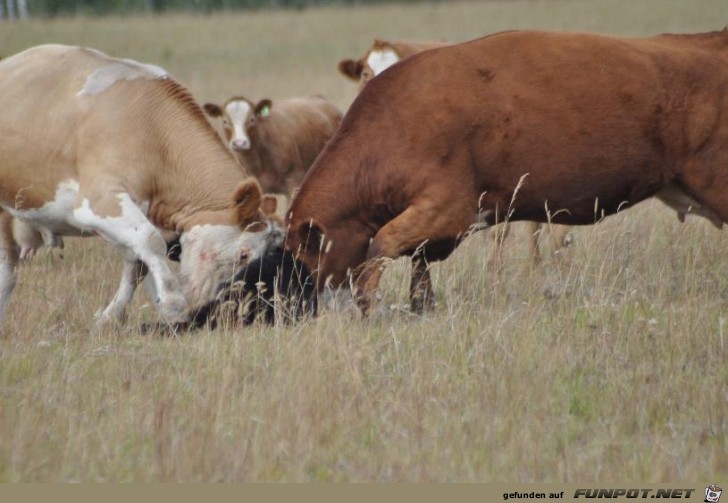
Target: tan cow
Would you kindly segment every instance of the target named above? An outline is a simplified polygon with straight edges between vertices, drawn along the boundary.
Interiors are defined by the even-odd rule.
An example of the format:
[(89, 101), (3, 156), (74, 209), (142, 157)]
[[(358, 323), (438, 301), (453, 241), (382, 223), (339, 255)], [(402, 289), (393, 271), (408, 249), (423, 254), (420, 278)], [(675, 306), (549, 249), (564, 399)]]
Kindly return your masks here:
[[(456, 45), (425, 51), (409, 57), (369, 82), (352, 104), (336, 133), (309, 171), (287, 214), (289, 229), (286, 246), (316, 272), (318, 288), (342, 284), (352, 270), (354, 294), (364, 313), (369, 309), (387, 260), (404, 255), (415, 257), (412, 290), (413, 306), (426, 304), (421, 285), (429, 283), (426, 262), (447, 258), (474, 225), (509, 220), (547, 221), (550, 213), (555, 224), (588, 225), (655, 195), (683, 214), (690, 212), (707, 217), (718, 226), (728, 220), (728, 31), (720, 32), (633, 38), (593, 34), (526, 31), (507, 32)], [(445, 106), (427, 107), (422, 103), (437, 103)]]
[[(114, 298), (99, 317), (101, 321), (123, 318), (145, 264), (151, 273), (161, 313), (168, 323), (186, 322), (195, 310), (213, 299), (223, 281), (246, 263), (281, 241), (280, 230), (262, 217), (260, 210), (261, 192), (257, 181), (245, 176), (188, 91), (159, 67), (112, 58), (92, 49), (46, 44), (0, 61), (0, 221), (0, 314), (5, 310), (16, 279), (18, 251), (13, 238), (12, 217), (55, 236), (101, 236), (122, 251), (124, 262), (121, 282)], [(182, 286), (165, 261), (166, 246), (161, 232), (181, 234), (183, 249), (180, 266)]]
[(208, 116), (221, 120), (229, 147), (238, 157), (242, 165), (257, 178), (265, 192), (284, 194), (289, 197), (300, 182), (307, 170), (340, 123), (342, 114), (335, 106), (321, 97), (297, 98), (273, 101), (264, 99), (256, 103), (242, 97), (233, 97), (222, 106), (207, 102), (203, 107)]
[[(375, 39), (373, 44), (367, 51), (363, 57), (358, 60), (349, 59), (340, 61), (338, 67), (341, 74), (350, 79), (359, 83), (359, 91), (364, 88), (367, 82), (400, 60), (425, 50), (452, 45), (447, 42), (422, 42), (388, 41)], [(528, 233), (531, 259), (534, 263), (540, 262), (539, 242), (544, 233), (548, 235), (552, 250), (556, 251), (573, 242), (569, 226), (553, 225), (548, 226), (535, 222), (522, 222)], [(492, 235), (495, 246), (494, 257), (498, 254), (505, 239), (510, 234), (511, 224), (504, 224), (495, 228)]]

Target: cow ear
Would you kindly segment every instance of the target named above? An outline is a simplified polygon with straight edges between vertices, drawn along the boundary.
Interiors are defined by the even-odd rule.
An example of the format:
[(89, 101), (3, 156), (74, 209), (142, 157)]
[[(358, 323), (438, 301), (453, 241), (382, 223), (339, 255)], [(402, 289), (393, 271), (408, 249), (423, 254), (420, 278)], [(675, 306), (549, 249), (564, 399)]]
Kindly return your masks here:
[(272, 106), (272, 103), (270, 99), (264, 99), (259, 101), (255, 108), (255, 115), (263, 117), (268, 117), (270, 114)]
[(219, 105), (212, 103), (204, 103), (203, 108), (204, 112), (209, 116), (215, 118), (221, 117), (223, 113), (222, 109)]
[(363, 65), (360, 61), (356, 61), (349, 59), (340, 61), (338, 65), (339, 72), (349, 79), (353, 80), (358, 81), (360, 77), (363, 70)]
[(261, 209), (263, 214), (267, 216), (274, 215), (277, 210), (277, 206), (278, 202), (276, 196), (271, 194), (265, 194), (262, 196)]
[(233, 196), (233, 202), (234, 210), (237, 218), (237, 223), (242, 226), (250, 222), (256, 216), (261, 204), (261, 189), (256, 179), (250, 178), (242, 182), (236, 189)]

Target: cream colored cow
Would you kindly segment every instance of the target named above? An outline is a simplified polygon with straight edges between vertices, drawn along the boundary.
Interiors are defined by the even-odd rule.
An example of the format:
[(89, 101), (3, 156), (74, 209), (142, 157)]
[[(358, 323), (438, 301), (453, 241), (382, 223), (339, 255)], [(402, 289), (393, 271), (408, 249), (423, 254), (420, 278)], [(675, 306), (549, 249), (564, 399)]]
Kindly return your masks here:
[[(121, 250), (124, 260), (121, 282), (113, 300), (100, 315), (100, 321), (123, 319), (145, 264), (152, 276), (161, 315), (170, 323), (185, 322), (196, 309), (213, 299), (220, 285), (239, 268), (281, 242), (283, 233), (260, 213), (261, 190), (257, 182), (243, 173), (188, 91), (159, 67), (112, 58), (92, 49), (55, 45), (37, 46), (0, 62), (0, 276), (0, 315), (4, 314), (15, 282), (19, 252), (13, 238), (13, 217), (52, 236), (101, 236)], [(181, 234), (182, 252), (179, 281), (165, 261), (166, 248), (162, 233)]]

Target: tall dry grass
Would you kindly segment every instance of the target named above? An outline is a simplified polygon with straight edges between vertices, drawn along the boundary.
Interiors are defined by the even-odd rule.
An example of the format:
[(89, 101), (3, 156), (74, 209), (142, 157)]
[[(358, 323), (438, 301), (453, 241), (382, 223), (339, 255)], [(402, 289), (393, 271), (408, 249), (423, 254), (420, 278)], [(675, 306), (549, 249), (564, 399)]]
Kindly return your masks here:
[[(497, 481), (642, 482), (718, 480), (728, 475), (728, 380), (725, 315), (728, 282), (725, 235), (696, 217), (682, 224), (658, 202), (647, 202), (594, 226), (574, 229), (575, 245), (555, 256), (548, 252), (541, 267), (530, 266), (525, 236), (515, 231), (500, 261), (490, 262), (491, 241), (475, 234), (448, 260), (432, 268), (439, 309), (420, 320), (395, 308), (407, 302), (408, 263), (397, 260), (384, 276), (382, 306), (395, 306), (371, 320), (361, 320), (353, 309), (325, 310), (319, 318), (298, 325), (219, 330), (175, 338), (140, 336), (138, 326), (158, 317), (141, 291), (128, 324), (115, 331), (97, 331), (92, 314), (110, 299), (121, 271), (118, 257), (99, 241), (69, 239), (63, 257), (47, 252), (25, 266), (0, 337), (0, 481)], [(323, 93), (345, 109), (356, 88), (335, 73), (338, 59), (359, 55), (374, 36), (458, 41), (499, 30), (529, 27), (641, 34), (721, 29), (728, 18), (724, 0), (567, 0), (445, 3), (218, 15), (214, 16), (42, 21), (0, 26), (0, 50), (5, 56), (37, 43), (58, 42), (89, 45), (119, 56), (162, 64), (188, 86), (202, 102), (241, 93), (254, 98)]]

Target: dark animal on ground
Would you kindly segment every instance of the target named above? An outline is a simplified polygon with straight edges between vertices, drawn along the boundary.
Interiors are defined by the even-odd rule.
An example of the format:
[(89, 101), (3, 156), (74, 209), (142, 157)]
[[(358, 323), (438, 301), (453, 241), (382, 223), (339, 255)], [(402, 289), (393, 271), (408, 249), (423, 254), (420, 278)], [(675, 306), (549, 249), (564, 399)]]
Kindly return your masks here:
[[(246, 326), (258, 321), (268, 324), (273, 324), (277, 321), (287, 324), (317, 315), (317, 295), (314, 282), (308, 269), (303, 263), (296, 260), (290, 252), (279, 248), (270, 251), (264, 256), (249, 263), (247, 267), (239, 272), (232, 281), (224, 285), (216, 299), (198, 310), (190, 322), (172, 326), (165, 324), (145, 324), (140, 328), (143, 334), (156, 333), (164, 335), (179, 334), (196, 330), (204, 327), (213, 330), (221, 326)], [(174, 243), (170, 243), (169, 249), (175, 247)]]
[(291, 253), (280, 248), (268, 252), (262, 257), (253, 261), (244, 269), (239, 272), (230, 284), (224, 287), (216, 300), (205, 306), (195, 315), (190, 327), (199, 327), (207, 325), (211, 330), (227, 321), (234, 325), (250, 325), (258, 319), (271, 325), (277, 320), (287, 323), (298, 321), (306, 316), (315, 316), (317, 312), (317, 300), (314, 282), (307, 267), (295, 259)]

